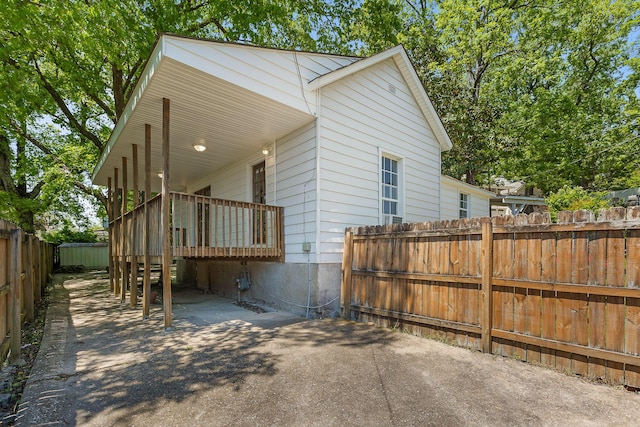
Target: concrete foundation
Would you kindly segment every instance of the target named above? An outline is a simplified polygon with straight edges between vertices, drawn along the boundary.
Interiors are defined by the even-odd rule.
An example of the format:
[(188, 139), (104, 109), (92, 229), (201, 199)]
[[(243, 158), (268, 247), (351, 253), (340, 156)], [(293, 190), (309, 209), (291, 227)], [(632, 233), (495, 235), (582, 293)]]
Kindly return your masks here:
[[(177, 283), (232, 298), (239, 298), (243, 300), (263, 302), (270, 306), (305, 316), (309, 306), (309, 317), (337, 317), (340, 313), (341, 264), (284, 263), (247, 261), (244, 266), (240, 261), (227, 261), (192, 259), (182, 259), (177, 261)], [(250, 289), (239, 293), (236, 281), (246, 269), (252, 282)]]

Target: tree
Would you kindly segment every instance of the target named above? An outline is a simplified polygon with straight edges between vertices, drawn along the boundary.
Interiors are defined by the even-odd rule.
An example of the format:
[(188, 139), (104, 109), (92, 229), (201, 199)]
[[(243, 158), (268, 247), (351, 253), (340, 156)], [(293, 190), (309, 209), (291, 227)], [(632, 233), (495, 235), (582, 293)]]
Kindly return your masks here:
[(353, 32), (364, 41), (364, 49), (381, 49), (400, 42), (405, 45), (432, 100), (452, 139), (454, 148), (443, 156), (443, 171), (457, 178), (463, 178), (470, 183), (487, 183), (495, 175), (524, 180), (548, 193), (567, 184), (596, 188), (609, 188), (621, 182), (621, 178), (639, 168), (637, 126), (639, 66), (637, 48), (629, 39), (637, 25), (640, 8), (638, 0), (572, 0), (560, 2), (545, 0), (479, 0), (399, 1), (385, 2), (365, 0), (369, 16), (386, 16), (383, 27), (373, 18), (359, 20)]
[[(243, 0), (239, 1), (149, 0), (49, 1), (7, 0), (0, 18), (0, 80), (4, 84), (0, 96), (0, 129), (6, 137), (0, 156), (0, 165), (12, 165), (3, 169), (3, 194), (15, 209), (25, 213), (14, 215), (26, 229), (35, 229), (34, 218), (51, 208), (54, 200), (79, 207), (74, 200), (82, 193), (105, 207), (107, 198), (102, 190), (91, 186), (89, 175), (108, 139), (111, 130), (120, 117), (136, 84), (151, 46), (158, 33), (165, 32), (224, 40), (250, 42), (258, 45), (316, 50), (336, 49), (340, 44), (339, 22), (356, 2), (326, 2), (313, 0), (276, 2)], [(28, 169), (17, 150), (20, 146), (42, 158), (35, 170)], [(14, 186), (9, 178), (20, 176), (25, 192), (11, 192)], [(47, 200), (41, 197), (46, 193), (55, 196)]]

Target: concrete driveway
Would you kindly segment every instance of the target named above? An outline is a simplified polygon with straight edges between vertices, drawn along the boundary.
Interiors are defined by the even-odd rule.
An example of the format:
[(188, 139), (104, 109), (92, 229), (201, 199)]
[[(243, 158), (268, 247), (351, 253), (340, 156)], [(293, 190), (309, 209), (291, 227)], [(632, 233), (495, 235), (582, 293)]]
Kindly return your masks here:
[(521, 362), (487, 355), (392, 331), (336, 320), (307, 321), (282, 312), (257, 313), (237, 307), (232, 301), (194, 292), (176, 293), (174, 301), (174, 332), (163, 332), (161, 306), (154, 306), (150, 320), (142, 320), (139, 309), (133, 310), (109, 294), (106, 275), (86, 274), (60, 282), (54, 287), (43, 343), (23, 397), (17, 425), (148, 426), (239, 426), (269, 425), (448, 426), (579, 425), (606, 426), (637, 425), (640, 421), (640, 395), (618, 388), (589, 383), (583, 380)]

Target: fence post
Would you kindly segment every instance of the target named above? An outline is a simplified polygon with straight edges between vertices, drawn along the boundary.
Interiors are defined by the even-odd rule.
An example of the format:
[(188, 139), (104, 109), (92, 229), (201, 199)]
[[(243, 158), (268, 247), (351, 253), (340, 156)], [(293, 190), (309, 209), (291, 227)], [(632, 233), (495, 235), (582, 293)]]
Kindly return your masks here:
[(491, 353), (492, 337), (492, 307), (493, 303), (492, 286), (493, 264), (493, 232), (491, 218), (486, 217), (481, 219), (482, 236), (481, 247), (481, 261), (482, 283), (482, 304), (481, 323), (482, 333), (481, 337), (482, 351), (486, 353)]
[(22, 285), (22, 239), (23, 233), (21, 229), (17, 228), (11, 230), (10, 246), (11, 262), (11, 278), (9, 292), (9, 309), (11, 326), (10, 335), (10, 362), (14, 362), (20, 357), (21, 341), (21, 315), (20, 292)]
[(341, 304), (343, 308), (343, 318), (349, 320), (351, 317), (351, 312), (350, 308), (351, 302), (351, 279), (353, 255), (353, 234), (350, 228), (345, 231), (345, 238), (342, 269), (342, 283), (341, 290), (342, 288)]
[(37, 262), (33, 257), (33, 240), (31, 235), (25, 235), (25, 250), (23, 254), (23, 260), (25, 275), (26, 273), (25, 280), (24, 293), (23, 297), (25, 301), (26, 319), (29, 321), (33, 320), (34, 316), (34, 266)]

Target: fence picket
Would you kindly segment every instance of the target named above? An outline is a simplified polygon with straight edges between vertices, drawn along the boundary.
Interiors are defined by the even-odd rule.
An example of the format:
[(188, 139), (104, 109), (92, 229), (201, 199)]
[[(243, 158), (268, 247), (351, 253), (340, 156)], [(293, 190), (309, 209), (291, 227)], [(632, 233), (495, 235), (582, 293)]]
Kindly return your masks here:
[[(570, 342), (581, 345), (588, 345), (588, 334), (587, 328), (583, 328), (576, 325), (586, 324), (588, 320), (588, 300), (587, 295), (581, 294), (570, 294), (569, 308), (570, 312)], [(588, 251), (588, 242), (586, 233), (575, 233), (572, 244), (571, 261), (571, 283), (580, 284), (586, 284), (588, 280), (588, 270), (585, 261), (590, 259)], [(572, 372), (584, 376), (588, 374), (588, 359), (585, 355), (573, 354), (572, 357), (571, 368)], [(578, 211), (574, 213), (574, 223), (581, 223), (593, 221), (593, 215), (588, 211)]]
[[(606, 301), (605, 345), (605, 349), (624, 352), (625, 320), (625, 302), (623, 297), (609, 296)], [(625, 255), (625, 241), (624, 230), (610, 230), (607, 235), (606, 272), (606, 285), (613, 287), (624, 287)], [(624, 384), (624, 364), (607, 360), (606, 367), (606, 376), (609, 381), (618, 384)], [(612, 208), (602, 216), (602, 221), (620, 221), (625, 219), (626, 210), (622, 208)]]
[[(640, 329), (640, 296), (637, 298), (626, 298), (625, 326), (625, 353), (640, 356), (640, 335), (638, 332)], [(640, 230), (629, 230), (627, 233), (627, 242), (626, 246), (627, 254), (627, 264), (626, 287), (631, 288), (640, 288)], [(625, 384), (638, 388), (640, 388), (640, 366), (631, 366), (627, 365), (625, 368)], [(627, 209), (627, 220), (640, 220), (640, 206)]]
[[(588, 268), (588, 279), (587, 284), (597, 286), (604, 286), (606, 283), (606, 243), (607, 231), (597, 231), (587, 232), (588, 240), (588, 248), (589, 262), (582, 263)], [(606, 299), (606, 296), (600, 295), (589, 295), (588, 302), (588, 309), (589, 327), (588, 338), (589, 346), (595, 348), (605, 348)], [(599, 358), (589, 358), (588, 374), (590, 377), (601, 378), (605, 378), (605, 372), (606, 360)]]
[[(514, 236), (514, 265), (513, 278), (524, 280), (528, 278), (528, 271), (529, 261), (528, 246), (529, 237), (528, 233), (521, 233)], [(527, 288), (516, 288), (513, 295), (514, 309), (514, 316), (513, 331), (517, 333), (525, 333), (528, 315), (527, 308)], [(520, 360), (526, 360), (526, 344), (514, 342), (513, 347), (513, 356)], [(515, 226), (526, 226), (528, 223), (528, 215), (520, 214), (515, 217)]]

